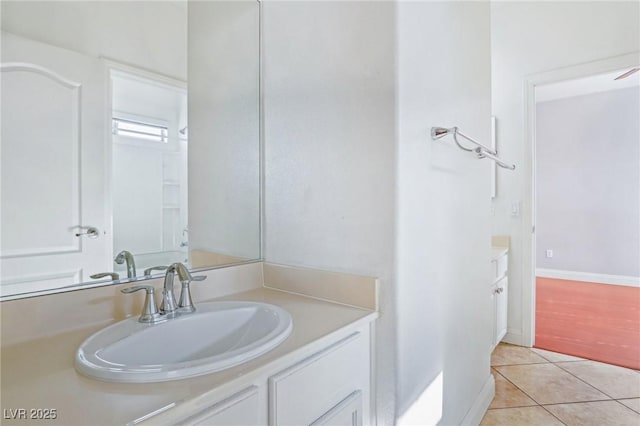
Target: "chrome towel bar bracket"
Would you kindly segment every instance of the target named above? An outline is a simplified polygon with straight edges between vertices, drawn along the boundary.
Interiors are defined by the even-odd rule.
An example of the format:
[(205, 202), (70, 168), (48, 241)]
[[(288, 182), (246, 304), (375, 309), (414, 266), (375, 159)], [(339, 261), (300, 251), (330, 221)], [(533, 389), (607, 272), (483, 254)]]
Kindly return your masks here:
[[(457, 127), (448, 128), (440, 127), (431, 127), (431, 137), (434, 141), (440, 139), (448, 135), (452, 135), (455, 143), (461, 149), (468, 152), (475, 152), (478, 159), (488, 158), (496, 162), (500, 167), (511, 170), (514, 170), (516, 166), (512, 164), (505, 163), (502, 159), (499, 158), (496, 150), (491, 148), (460, 132)], [(476, 148), (468, 148), (463, 146), (458, 140), (457, 136), (459, 136), (476, 145)]]

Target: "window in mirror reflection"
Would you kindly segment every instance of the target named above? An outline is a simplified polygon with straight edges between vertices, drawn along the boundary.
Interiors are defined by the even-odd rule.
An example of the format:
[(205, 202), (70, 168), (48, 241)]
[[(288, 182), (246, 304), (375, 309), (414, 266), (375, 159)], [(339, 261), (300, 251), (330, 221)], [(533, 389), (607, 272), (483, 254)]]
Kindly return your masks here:
[(156, 125), (138, 121), (133, 121), (115, 117), (116, 113), (114, 111), (114, 117), (112, 120), (112, 133), (117, 136), (135, 138), (160, 142), (167, 143), (168, 139), (168, 129), (166, 125)]
[[(138, 277), (146, 269), (156, 266), (188, 261), (187, 158), (187, 95), (185, 90), (152, 80), (114, 70), (111, 77), (112, 91), (112, 165), (113, 235), (113, 268), (122, 278), (131, 274), (131, 262), (135, 262)], [(132, 256), (128, 260), (118, 254), (128, 251)]]

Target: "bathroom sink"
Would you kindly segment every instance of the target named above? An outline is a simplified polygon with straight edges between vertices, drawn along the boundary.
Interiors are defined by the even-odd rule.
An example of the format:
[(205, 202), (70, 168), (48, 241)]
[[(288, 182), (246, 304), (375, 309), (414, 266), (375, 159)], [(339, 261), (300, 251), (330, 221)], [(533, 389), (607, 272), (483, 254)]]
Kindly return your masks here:
[(198, 304), (196, 312), (155, 324), (140, 323), (137, 318), (126, 319), (103, 329), (86, 339), (77, 351), (75, 364), (78, 371), (87, 376), (105, 381), (141, 383), (166, 381), (198, 376), (225, 369), (250, 360), (276, 347), (288, 337), (292, 329), (291, 315), (282, 308), (265, 303), (225, 301)]

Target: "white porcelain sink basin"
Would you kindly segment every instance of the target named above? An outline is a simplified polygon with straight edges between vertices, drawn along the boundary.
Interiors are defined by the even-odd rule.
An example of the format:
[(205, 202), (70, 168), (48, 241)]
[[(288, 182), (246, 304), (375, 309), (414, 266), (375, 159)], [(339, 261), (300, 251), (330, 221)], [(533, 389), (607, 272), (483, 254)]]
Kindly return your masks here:
[(99, 331), (83, 342), (76, 354), (76, 369), (84, 375), (106, 381), (140, 383), (166, 381), (197, 376), (225, 369), (250, 360), (274, 348), (287, 338), (292, 329), (291, 315), (283, 309), (273, 305), (253, 302), (211, 302), (198, 304), (196, 312), (156, 324), (143, 324), (132, 318), (114, 324)]

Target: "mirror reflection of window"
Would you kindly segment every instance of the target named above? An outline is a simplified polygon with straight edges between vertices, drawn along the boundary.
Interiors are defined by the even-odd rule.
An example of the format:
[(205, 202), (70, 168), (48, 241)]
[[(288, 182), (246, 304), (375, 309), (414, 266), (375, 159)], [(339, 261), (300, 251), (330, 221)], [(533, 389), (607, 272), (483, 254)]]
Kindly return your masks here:
[(135, 121), (114, 117), (112, 120), (112, 131), (114, 135), (122, 137), (128, 137), (167, 143), (168, 141), (168, 127), (165, 125), (157, 125), (146, 123), (143, 121)]
[[(113, 257), (124, 250), (132, 252), (139, 276), (144, 269), (159, 265), (166, 265), (176, 262), (188, 262), (187, 159), (187, 91), (152, 80), (114, 70), (111, 77), (112, 89), (112, 186), (111, 190), (113, 206)], [(127, 265), (114, 263), (114, 270), (125, 276)]]

